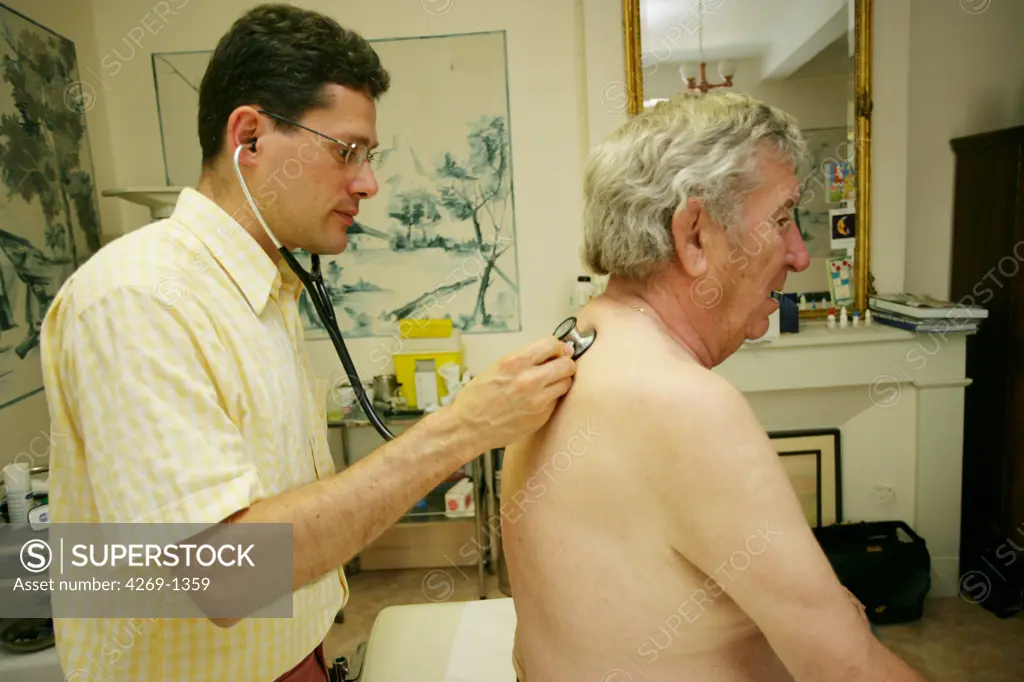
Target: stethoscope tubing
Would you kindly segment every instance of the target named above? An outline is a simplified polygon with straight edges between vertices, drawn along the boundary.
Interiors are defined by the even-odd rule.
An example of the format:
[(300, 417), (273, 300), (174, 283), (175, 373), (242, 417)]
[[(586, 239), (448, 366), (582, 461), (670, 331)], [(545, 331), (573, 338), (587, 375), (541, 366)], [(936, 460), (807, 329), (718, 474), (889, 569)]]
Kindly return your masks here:
[(234, 152), (233, 161), (238, 180), (252, 210), (267, 234), (290, 267), (302, 283), (321, 321), (331, 340), (359, 402), (370, 423), (385, 440), (390, 441), (396, 438), (377, 413), (367, 394), (346, 346), (335, 317), (332, 303), (324, 285), (319, 265), (319, 255), (312, 254), (312, 274), (306, 272), (291, 253), (281, 243), (270, 229), (256, 205), (248, 189), (239, 165), (239, 154), (246, 145), (239, 145)]

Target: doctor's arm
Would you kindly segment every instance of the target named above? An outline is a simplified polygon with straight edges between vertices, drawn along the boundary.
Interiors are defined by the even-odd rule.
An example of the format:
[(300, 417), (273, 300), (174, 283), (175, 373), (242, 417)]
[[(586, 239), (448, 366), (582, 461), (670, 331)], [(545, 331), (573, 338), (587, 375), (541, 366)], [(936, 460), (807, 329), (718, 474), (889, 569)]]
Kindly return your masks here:
[(660, 494), (677, 532), (672, 543), (681, 554), (711, 578), (702, 608), (713, 609), (715, 597), (726, 593), (757, 625), (796, 682), (925, 682), (923, 678), (877, 640), (859, 606), (839, 581), (812, 532), (778, 456), (742, 394), (720, 377), (713, 375), (699, 386), (681, 386), (671, 404), (686, 417), (663, 420), (667, 475), (660, 479)]
[(503, 446), (540, 428), (549, 418), (559, 398), (569, 389), (575, 365), (563, 344), (549, 336), (499, 360), (462, 389), (452, 404), (426, 416), (411, 428), (336, 475), (275, 497), (257, 501), (228, 520), (237, 523), (291, 523), (294, 535), (294, 585), (296, 589), (343, 565), (400, 519), (420, 499), (461, 466), (490, 449)]

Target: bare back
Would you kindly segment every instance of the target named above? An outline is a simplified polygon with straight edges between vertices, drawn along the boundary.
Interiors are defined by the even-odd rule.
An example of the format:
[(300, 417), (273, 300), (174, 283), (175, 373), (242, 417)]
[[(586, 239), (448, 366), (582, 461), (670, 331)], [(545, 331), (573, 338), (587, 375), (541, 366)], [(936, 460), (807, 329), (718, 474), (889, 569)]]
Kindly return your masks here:
[[(735, 557), (736, 568), (726, 562), (715, 577), (696, 568), (669, 541), (672, 525), (686, 521), (671, 517), (649, 483), (679, 464), (657, 425), (686, 413), (687, 405), (673, 404), (658, 395), (658, 386), (668, 379), (694, 385), (693, 397), (699, 399), (699, 385), (712, 377), (641, 312), (594, 303), (580, 317), (580, 325), (598, 329), (597, 342), (580, 361), (573, 387), (546, 427), (529, 440), (506, 449), (502, 475), (502, 535), (517, 616), (516, 661), (521, 682), (580, 680), (607, 682), (699, 680), (703, 682), (788, 682), (792, 679), (757, 627), (720, 588), (731, 570), (742, 570), (742, 557)], [(772, 529), (768, 528), (752, 539), (752, 551), (771, 542)], [(726, 510), (710, 509), (701, 523), (711, 523)]]

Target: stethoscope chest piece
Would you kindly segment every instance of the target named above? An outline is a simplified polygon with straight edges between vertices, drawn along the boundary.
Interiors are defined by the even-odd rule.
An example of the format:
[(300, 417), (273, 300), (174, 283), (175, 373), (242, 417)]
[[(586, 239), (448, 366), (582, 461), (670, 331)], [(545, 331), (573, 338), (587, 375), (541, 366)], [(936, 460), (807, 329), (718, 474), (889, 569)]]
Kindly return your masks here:
[(582, 332), (577, 328), (577, 319), (574, 317), (569, 317), (560, 324), (556, 329), (554, 334), (560, 341), (564, 341), (572, 343), (574, 349), (572, 357), (575, 361), (584, 354), (591, 346), (596, 338), (596, 330), (590, 330)]

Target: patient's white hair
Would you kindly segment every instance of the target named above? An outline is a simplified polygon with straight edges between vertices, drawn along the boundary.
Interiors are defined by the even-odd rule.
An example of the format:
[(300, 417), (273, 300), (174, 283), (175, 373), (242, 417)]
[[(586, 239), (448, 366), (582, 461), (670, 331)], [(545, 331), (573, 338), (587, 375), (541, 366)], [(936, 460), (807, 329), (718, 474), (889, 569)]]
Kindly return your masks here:
[(585, 202), (583, 259), (587, 266), (598, 275), (613, 274), (643, 281), (674, 253), (670, 222), (677, 207), (692, 197), (700, 200), (712, 218), (736, 235), (739, 229), (742, 207), (749, 192), (758, 186), (759, 151), (771, 150), (797, 165), (807, 152), (795, 118), (778, 109), (742, 93), (703, 94), (684, 92), (632, 118), (592, 152), (584, 177)]

